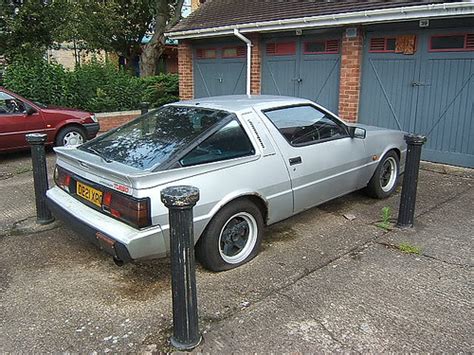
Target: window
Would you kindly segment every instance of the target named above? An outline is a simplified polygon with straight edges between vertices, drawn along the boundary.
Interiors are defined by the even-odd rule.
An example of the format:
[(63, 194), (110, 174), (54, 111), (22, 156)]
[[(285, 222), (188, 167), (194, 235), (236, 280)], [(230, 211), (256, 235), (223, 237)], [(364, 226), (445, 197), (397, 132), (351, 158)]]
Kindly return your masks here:
[(370, 41), (370, 47), (369, 52), (395, 52), (396, 46), (396, 39), (394, 38), (389, 38), (382, 37), (378, 38), (372, 38)]
[(324, 41), (319, 41), (305, 42), (304, 45), (304, 54), (323, 54), (338, 53), (339, 51), (339, 41), (337, 40), (328, 40)]
[(316, 143), (348, 136), (347, 130), (343, 125), (330, 115), (311, 106), (295, 106), (267, 111), (266, 110), (265, 114), (290, 144), (294, 146), (301, 146), (309, 144)]
[(245, 57), (246, 53), (246, 47), (244, 46), (238, 46), (234, 47), (224, 47), (222, 50), (222, 57), (225, 58), (236, 58)]
[(6, 93), (2, 92), (0, 92), (0, 115), (16, 114), (20, 114), (25, 112), (25, 107), (23, 103), (15, 98)]
[(217, 56), (217, 50), (214, 48), (198, 48), (196, 51), (196, 55), (198, 59), (215, 59)]
[(234, 119), (218, 131), (212, 135), (196, 147), (184, 157), (180, 161), (181, 166), (188, 166), (214, 162), (241, 157), (247, 156), (255, 154), (255, 151), (247, 135), (237, 120)]
[(152, 169), (160, 167), (164, 169), (186, 149), (223, 120), (228, 118), (231, 114), (225, 111), (181, 106), (166, 106), (152, 111), (114, 130), (108, 132), (95, 139), (83, 144), (79, 149), (87, 151), (100, 156), (107, 161), (115, 161), (141, 170)]
[(295, 55), (296, 51), (296, 43), (294, 42), (280, 42), (276, 43), (268, 43), (266, 46), (266, 54), (270, 56), (285, 55)]
[(430, 42), (430, 51), (436, 52), (449, 51), (474, 51), (474, 33), (469, 34), (462, 34), (444, 35), (440, 35), (432, 36)]

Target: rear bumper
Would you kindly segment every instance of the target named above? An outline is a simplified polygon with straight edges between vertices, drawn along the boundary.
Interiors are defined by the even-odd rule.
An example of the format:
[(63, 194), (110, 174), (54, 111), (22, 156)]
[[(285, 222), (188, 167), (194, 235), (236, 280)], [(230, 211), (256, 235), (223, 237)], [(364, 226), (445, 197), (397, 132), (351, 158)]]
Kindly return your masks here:
[(138, 230), (89, 207), (56, 186), (47, 191), (47, 204), (54, 216), (58, 219), (64, 221), (66, 225), (71, 227), (81, 237), (91, 242), (107, 253), (125, 262), (135, 260), (162, 257), (167, 256), (167, 248), (164, 239), (163, 233), (160, 226), (155, 226), (145, 230)]
[(125, 245), (115, 240), (109, 236), (110, 240), (114, 241), (113, 245), (108, 245), (102, 241), (104, 240), (98, 238), (97, 233), (101, 233), (97, 229), (85, 224), (80, 220), (78, 218), (62, 209), (57, 203), (50, 199), (47, 199), (47, 204), (53, 215), (58, 219), (62, 221), (79, 235), (83, 238), (94, 244), (102, 250), (116, 258), (126, 263), (132, 260), (128, 250)]
[(95, 123), (85, 124), (83, 124), (83, 125), (86, 131), (87, 139), (91, 139), (95, 137), (97, 134), (100, 128), (100, 126), (98, 122)]

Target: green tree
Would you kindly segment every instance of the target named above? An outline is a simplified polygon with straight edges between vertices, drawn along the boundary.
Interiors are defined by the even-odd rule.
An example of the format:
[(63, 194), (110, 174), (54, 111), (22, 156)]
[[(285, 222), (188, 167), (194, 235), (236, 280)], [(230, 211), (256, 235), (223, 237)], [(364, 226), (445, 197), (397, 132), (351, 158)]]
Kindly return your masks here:
[(19, 1), (12, 0), (0, 2), (0, 55), (4, 55), (9, 62), (17, 55), (29, 57), (34, 57), (43, 56), (46, 49), (51, 47), (54, 43), (60, 28), (64, 27), (65, 21), (64, 14), (68, 5), (67, 0), (46, 1), (34, 0), (27, 0)]
[(95, 50), (104, 50), (110, 52), (114, 52), (126, 58), (129, 66), (132, 62), (132, 58), (140, 55), (141, 51), (141, 42), (151, 24), (153, 17), (150, 11), (150, 0), (77, 0), (70, 3), (70, 10), (68, 14), (68, 25), (63, 30), (63, 40), (77, 43), (81, 48), (92, 51)]

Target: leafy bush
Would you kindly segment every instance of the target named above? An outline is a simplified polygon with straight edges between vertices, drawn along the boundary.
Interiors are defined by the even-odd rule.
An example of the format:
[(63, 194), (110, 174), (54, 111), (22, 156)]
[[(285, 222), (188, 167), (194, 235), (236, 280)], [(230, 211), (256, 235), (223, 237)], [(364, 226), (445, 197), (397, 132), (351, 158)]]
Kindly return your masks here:
[(60, 64), (48, 63), (42, 59), (31, 59), (17, 58), (6, 70), (4, 78), (4, 85), (8, 89), (32, 100), (54, 105), (72, 107), (97, 112), (130, 110), (139, 109), (139, 103), (145, 101), (150, 103), (151, 107), (158, 107), (164, 104), (178, 100), (178, 76), (174, 74), (160, 74), (154, 77), (140, 78), (135, 77), (109, 63), (105, 63), (94, 60), (89, 63), (84, 64), (72, 71), (65, 70)]

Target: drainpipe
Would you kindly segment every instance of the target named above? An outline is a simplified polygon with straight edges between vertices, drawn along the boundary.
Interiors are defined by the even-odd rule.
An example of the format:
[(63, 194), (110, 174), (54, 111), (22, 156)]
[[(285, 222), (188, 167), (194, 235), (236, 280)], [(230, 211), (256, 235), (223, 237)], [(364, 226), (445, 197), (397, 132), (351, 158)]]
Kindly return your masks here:
[(234, 28), (234, 35), (246, 43), (247, 47), (247, 70), (246, 89), (246, 93), (249, 97), (251, 94), (251, 50), (252, 44), (250, 40), (246, 37), (241, 34), (237, 28)]

